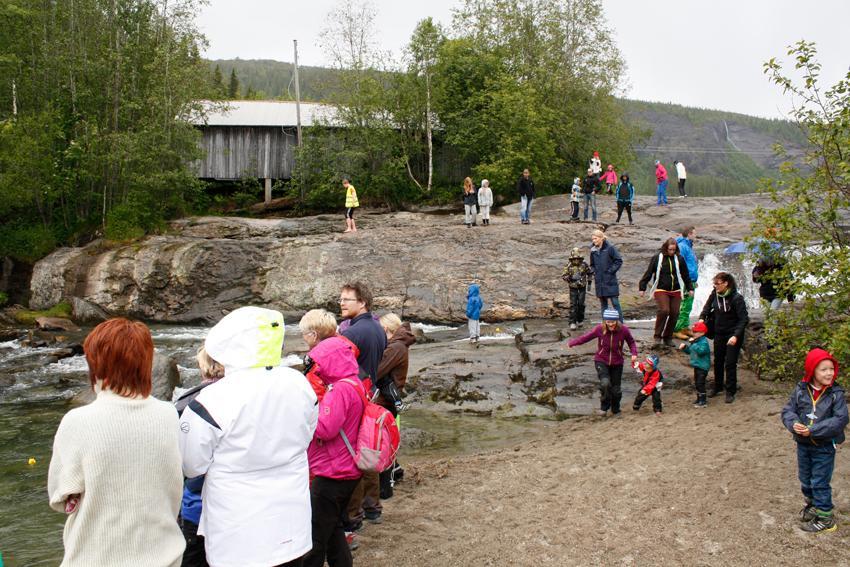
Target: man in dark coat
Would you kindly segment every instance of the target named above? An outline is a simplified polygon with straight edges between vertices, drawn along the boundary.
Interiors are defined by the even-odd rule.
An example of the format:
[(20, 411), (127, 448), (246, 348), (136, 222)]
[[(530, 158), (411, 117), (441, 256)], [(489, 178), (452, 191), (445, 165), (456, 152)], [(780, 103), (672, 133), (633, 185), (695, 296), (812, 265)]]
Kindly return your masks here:
[(619, 313), (621, 323), (624, 319), (619, 301), (619, 287), (617, 279), (617, 272), (622, 265), (623, 261), (618, 251), (612, 244), (608, 243), (604, 232), (598, 229), (593, 231), (591, 238), (592, 242), (590, 267), (593, 271), (596, 290), (596, 294), (600, 301), (601, 310), (603, 314), (608, 307), (610, 301), (612, 306)]
[(532, 205), (532, 201), (535, 195), (535, 188), (533, 179), (530, 176), (530, 171), (526, 167), (523, 172), (517, 183), (517, 190), (520, 196), (521, 207), (520, 214), (522, 224), (530, 224), (530, 214)]

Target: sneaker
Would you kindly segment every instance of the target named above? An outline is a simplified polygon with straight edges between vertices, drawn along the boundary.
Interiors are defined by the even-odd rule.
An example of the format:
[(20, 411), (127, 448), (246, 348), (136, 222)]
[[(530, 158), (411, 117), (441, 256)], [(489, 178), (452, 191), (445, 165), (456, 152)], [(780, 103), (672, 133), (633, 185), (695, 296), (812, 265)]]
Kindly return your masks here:
[(660, 417), (662, 416), (662, 412), (660, 411), (656, 411), (655, 414), (656, 417)]
[(348, 545), (350, 550), (353, 551), (359, 548), (359, 543), (356, 538), (356, 534), (354, 532), (350, 532), (346, 531), (345, 534), (346, 541)]
[(368, 511), (364, 513), (365, 520), (372, 524), (380, 524), (383, 522), (381, 512)]
[(598, 416), (605, 417), (607, 414), (607, 410), (598, 409), (597, 411), (596, 409), (596, 413)]
[(576, 330), (577, 326), (575, 323), (571, 323), (570, 326), (570, 330)]
[(802, 522), (805, 523), (811, 522), (817, 515), (817, 511), (811, 502), (812, 501), (807, 501), (805, 507), (800, 511), (798, 519)]
[(819, 511), (810, 522), (804, 524), (801, 528), (804, 531), (811, 533), (831, 532), (837, 530), (837, 525), (831, 512), (826, 515), (822, 515)]
[(725, 403), (730, 404), (734, 402), (735, 400), (735, 394), (727, 392), (725, 398)]

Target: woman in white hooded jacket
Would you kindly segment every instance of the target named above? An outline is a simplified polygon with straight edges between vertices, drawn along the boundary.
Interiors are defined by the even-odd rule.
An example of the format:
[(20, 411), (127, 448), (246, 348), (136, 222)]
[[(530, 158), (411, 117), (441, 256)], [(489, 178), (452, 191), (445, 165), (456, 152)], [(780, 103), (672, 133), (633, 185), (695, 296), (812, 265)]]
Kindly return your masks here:
[(204, 389), (186, 408), (179, 422), (184, 475), (191, 478), (206, 474), (203, 492), (203, 507), (198, 533), (205, 537), (207, 561), (213, 566), (266, 567), (297, 562), (312, 546), (307, 450), (315, 431), (318, 415), (317, 398), (305, 377), (296, 370), (280, 366), (284, 334), (283, 318), (280, 312), (256, 307), (244, 307), (230, 313), (211, 329), (205, 342), (206, 352), (225, 367), (225, 377)]
[(477, 195), (477, 199), (481, 214), (482, 214), (482, 221), (484, 225), (489, 225), (490, 215), (490, 209), (493, 204), (493, 194), (488, 180), (483, 179)]

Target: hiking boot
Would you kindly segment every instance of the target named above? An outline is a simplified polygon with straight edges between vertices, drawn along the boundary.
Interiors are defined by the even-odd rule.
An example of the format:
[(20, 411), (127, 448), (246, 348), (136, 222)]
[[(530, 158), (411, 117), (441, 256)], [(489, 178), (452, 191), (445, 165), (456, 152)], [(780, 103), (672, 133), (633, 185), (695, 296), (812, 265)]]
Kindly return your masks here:
[(717, 396), (724, 390), (720, 389), (713, 389), (708, 395), (708, 397), (712, 398)]
[(735, 400), (735, 394), (727, 392), (725, 396), (725, 403), (730, 404), (734, 402)]
[(837, 530), (837, 525), (831, 512), (822, 512), (817, 510), (814, 518), (801, 526), (801, 530), (811, 533), (831, 532)]
[(365, 520), (372, 524), (381, 524), (383, 521), (381, 512), (369, 511), (364, 512)]
[(674, 342), (671, 338), (667, 338), (663, 340), (663, 344), (669, 347), (677, 348)]
[(347, 531), (343, 533), (345, 533), (345, 538), (350, 550), (353, 551), (359, 547), (359, 543), (356, 538), (356, 533)]
[(703, 408), (707, 407), (707, 403), (706, 396), (705, 394), (698, 394), (697, 397), (696, 401), (694, 402), (693, 407), (698, 408)]
[(676, 339), (683, 340), (687, 340), (690, 338), (687, 334), (682, 331), (678, 331), (673, 334), (673, 335)]
[(812, 503), (811, 499), (806, 499), (806, 504), (800, 512), (798, 517), (799, 521), (806, 523), (811, 522), (817, 515), (817, 510)]
[(577, 326), (575, 323), (571, 323), (570, 326), (570, 330), (576, 330)]

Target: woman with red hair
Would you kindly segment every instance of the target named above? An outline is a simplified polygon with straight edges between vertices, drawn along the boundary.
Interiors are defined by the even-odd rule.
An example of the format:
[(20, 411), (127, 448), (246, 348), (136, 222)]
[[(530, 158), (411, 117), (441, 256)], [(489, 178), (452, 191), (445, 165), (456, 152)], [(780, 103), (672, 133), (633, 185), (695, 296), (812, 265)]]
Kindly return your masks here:
[(49, 504), (56, 510), (67, 514), (63, 537), (65, 552), (62, 565), (114, 565), (179, 566), (186, 542), (177, 523), (182, 491), (181, 459), (178, 445), (178, 420), (173, 405), (150, 397), (153, 344), (149, 330), (144, 324), (117, 317), (98, 325), (87, 337), (84, 344), (91, 385), (97, 395), (95, 401), (84, 407), (73, 409), (64, 416), (56, 433), (48, 478)]

